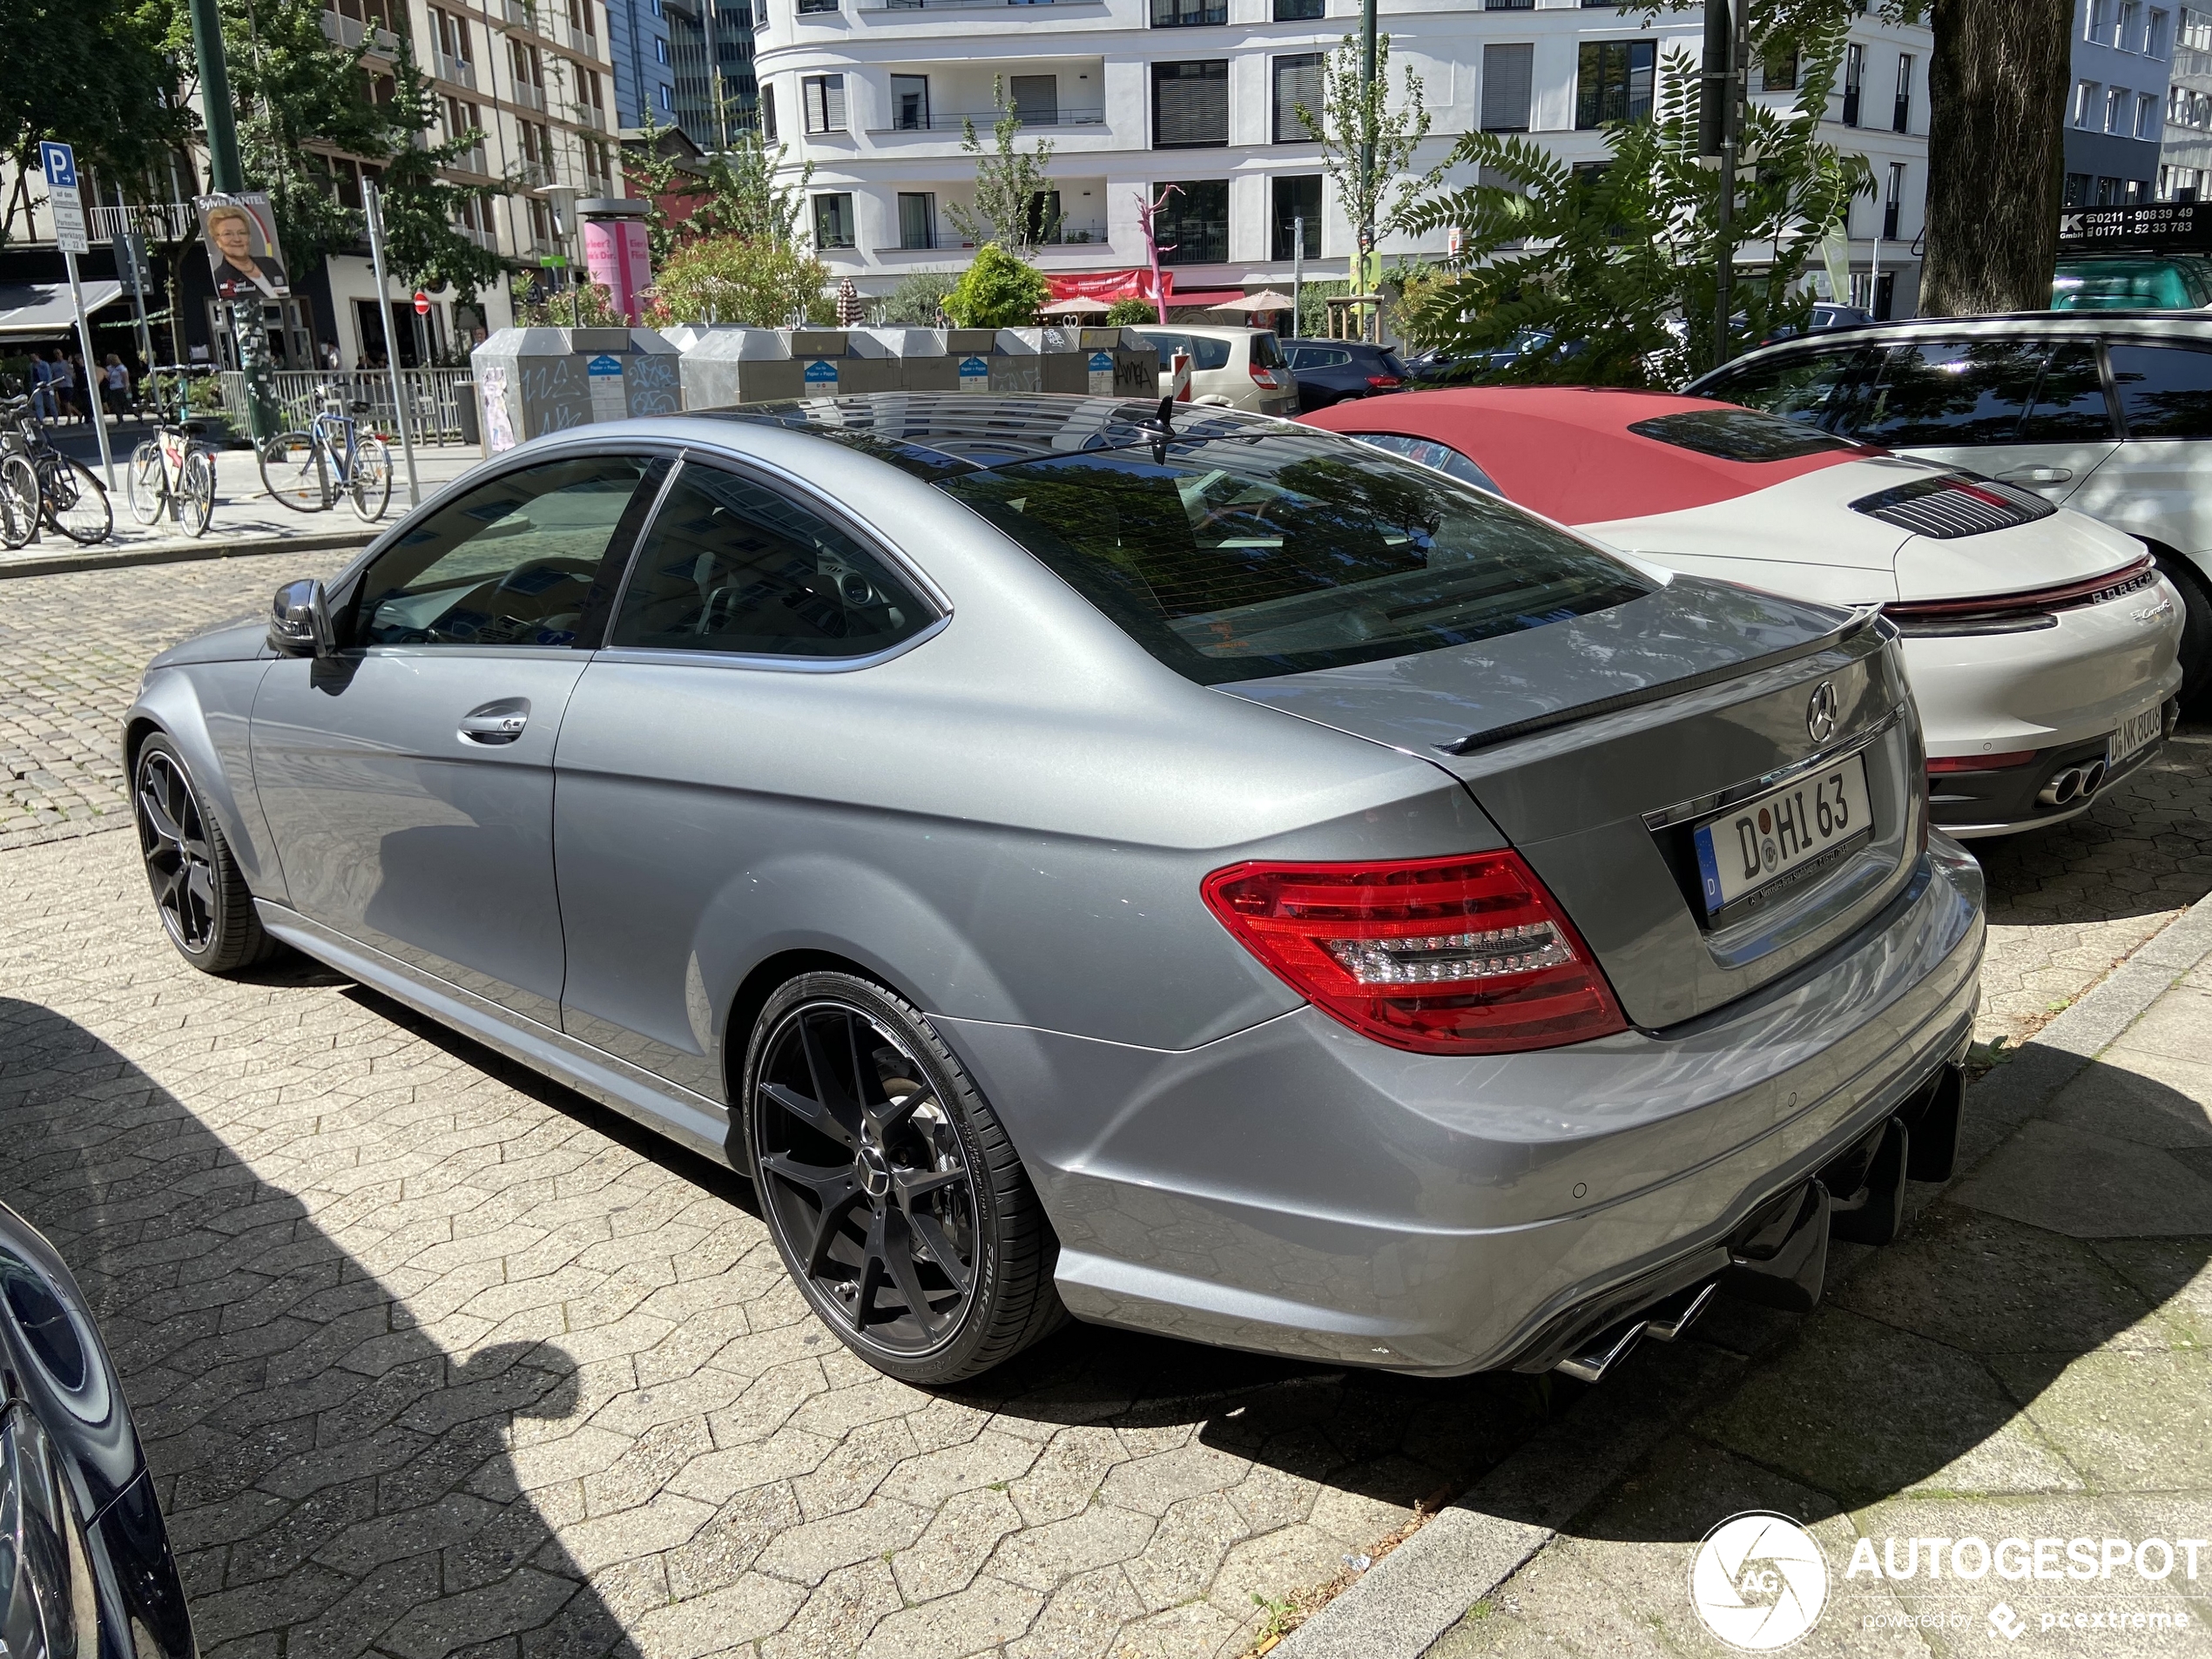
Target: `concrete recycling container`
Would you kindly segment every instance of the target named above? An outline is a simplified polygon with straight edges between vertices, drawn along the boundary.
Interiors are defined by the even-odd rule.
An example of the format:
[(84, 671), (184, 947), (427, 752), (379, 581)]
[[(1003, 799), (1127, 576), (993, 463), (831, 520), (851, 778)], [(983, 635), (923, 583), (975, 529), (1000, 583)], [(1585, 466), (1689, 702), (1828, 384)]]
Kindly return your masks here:
[(822, 397), (900, 388), (900, 361), (892, 348), (864, 329), (763, 329), (735, 326), (686, 327), (681, 360), (684, 408), (706, 409), (809, 396)]
[(483, 453), (495, 455), (543, 434), (625, 417), (672, 414), (680, 409), (679, 359), (676, 347), (655, 331), (644, 328), (568, 328), (542, 327), (503, 328), (472, 350), (471, 361), (483, 416)]
[(1121, 328), (1049, 327), (998, 330), (991, 388), (1135, 398), (1156, 398), (1158, 355), (1153, 346)]

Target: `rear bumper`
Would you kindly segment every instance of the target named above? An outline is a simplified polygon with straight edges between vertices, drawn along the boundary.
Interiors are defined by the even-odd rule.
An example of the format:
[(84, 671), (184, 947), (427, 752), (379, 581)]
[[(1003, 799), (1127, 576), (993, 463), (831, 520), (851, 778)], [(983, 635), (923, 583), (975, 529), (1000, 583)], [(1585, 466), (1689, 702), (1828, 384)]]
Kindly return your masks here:
[(1768, 1198), (1803, 1181), (1891, 1114), (1966, 1042), (1984, 936), (1979, 867), (1939, 838), (1905, 891), (1861, 930), (1781, 983), (1703, 1020), (1538, 1053), (1471, 1058), (1410, 1055), (1365, 1040), (1308, 1007), (1194, 1050), (1169, 1054), (1022, 1028), (941, 1018), (936, 1022), (1008, 1123), (1059, 1233), (1061, 1294), (1078, 1317), (1224, 1345), (1446, 1375), (1514, 1363), (1566, 1315), (1723, 1240)]
[(2107, 744), (2104, 734), (2038, 751), (2032, 760), (2001, 771), (1931, 775), (1930, 809), (1932, 820), (1946, 833), (1960, 840), (2008, 835), (2067, 821), (2090, 809), (2097, 799), (2151, 763), (2179, 724), (2179, 700), (2170, 697), (2162, 706), (2162, 736), (2114, 769), (2104, 766)]

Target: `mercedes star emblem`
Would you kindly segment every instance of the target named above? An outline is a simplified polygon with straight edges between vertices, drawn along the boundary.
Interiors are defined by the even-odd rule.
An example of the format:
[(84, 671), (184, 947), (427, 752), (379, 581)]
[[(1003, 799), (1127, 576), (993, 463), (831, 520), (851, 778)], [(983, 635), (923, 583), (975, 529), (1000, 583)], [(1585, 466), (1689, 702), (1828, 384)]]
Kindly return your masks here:
[(1823, 680), (1812, 693), (1807, 707), (1806, 728), (1814, 744), (1824, 743), (1834, 732), (1838, 722), (1838, 697), (1832, 681)]

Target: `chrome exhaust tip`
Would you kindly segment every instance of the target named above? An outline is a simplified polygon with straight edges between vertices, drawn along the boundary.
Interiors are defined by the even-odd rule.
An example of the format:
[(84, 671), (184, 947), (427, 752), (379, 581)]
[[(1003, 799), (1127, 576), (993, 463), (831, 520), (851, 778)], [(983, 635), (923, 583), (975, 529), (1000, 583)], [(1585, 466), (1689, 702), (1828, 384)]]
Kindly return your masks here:
[(1553, 1368), (1579, 1381), (1595, 1384), (1643, 1338), (1671, 1343), (1704, 1312), (1717, 1292), (1717, 1281), (1709, 1280), (1671, 1294), (1596, 1334), (1571, 1354), (1559, 1360)]
[(2037, 799), (2040, 803), (2048, 806), (2062, 806), (2069, 803), (2083, 792), (2084, 772), (2081, 768), (2069, 767), (2054, 775), (2039, 792)]
[(2085, 799), (2094, 795), (2104, 781), (2107, 768), (2105, 760), (2097, 760), (2083, 770), (2078, 796)]

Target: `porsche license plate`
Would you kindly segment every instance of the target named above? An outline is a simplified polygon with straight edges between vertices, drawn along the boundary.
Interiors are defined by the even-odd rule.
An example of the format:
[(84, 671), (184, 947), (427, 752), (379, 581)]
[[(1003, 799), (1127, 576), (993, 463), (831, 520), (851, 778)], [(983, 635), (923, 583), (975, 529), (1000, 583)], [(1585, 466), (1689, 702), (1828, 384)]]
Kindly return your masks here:
[(1871, 819), (1863, 757), (1856, 754), (1732, 807), (1696, 827), (1694, 836), (1706, 913), (1711, 914), (1818, 860), (1871, 829)]
[(2107, 740), (2107, 769), (2115, 769), (2159, 738), (2162, 732), (2162, 705), (2155, 704), (2123, 721)]

